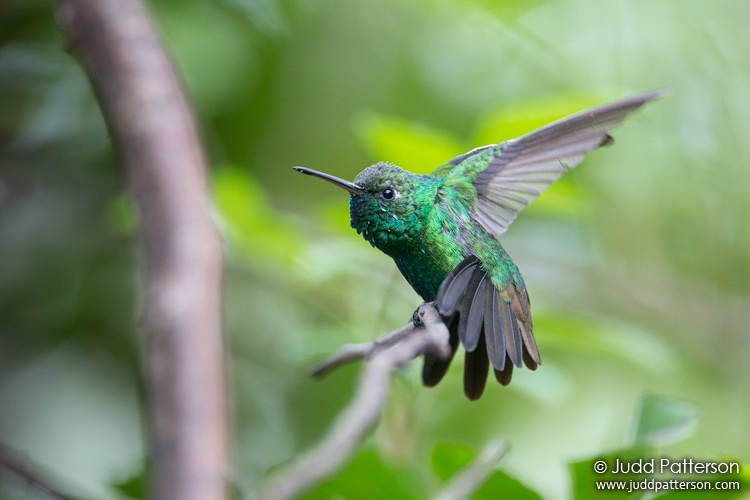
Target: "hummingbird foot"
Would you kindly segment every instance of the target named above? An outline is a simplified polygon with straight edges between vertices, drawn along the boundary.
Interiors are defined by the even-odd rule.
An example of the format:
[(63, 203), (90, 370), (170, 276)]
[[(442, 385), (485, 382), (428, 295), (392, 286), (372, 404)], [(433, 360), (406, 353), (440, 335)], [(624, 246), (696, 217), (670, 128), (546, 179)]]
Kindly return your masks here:
[(424, 317), (424, 306), (434, 306), (434, 302), (423, 302), (419, 307), (414, 310), (412, 317), (412, 322), (414, 326), (418, 328), (424, 326), (423, 315)]

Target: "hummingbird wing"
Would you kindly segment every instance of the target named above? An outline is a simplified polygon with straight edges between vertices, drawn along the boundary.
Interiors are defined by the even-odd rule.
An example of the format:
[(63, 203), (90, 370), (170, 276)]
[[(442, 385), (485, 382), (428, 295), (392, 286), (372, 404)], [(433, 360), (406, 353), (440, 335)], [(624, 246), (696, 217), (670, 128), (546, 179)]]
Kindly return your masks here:
[(490, 234), (499, 235), (504, 233), (520, 211), (567, 171), (577, 166), (588, 152), (599, 147), (613, 144), (613, 139), (609, 134), (627, 115), (647, 102), (666, 95), (667, 91), (661, 90), (639, 95), (590, 109), (560, 120), (521, 137), (498, 144), (480, 147), (459, 156), (434, 171), (433, 175), (446, 177), (444, 186), (459, 190), (473, 200), (474, 217)]
[[(433, 175), (446, 179), (440, 189), (444, 195), (453, 190), (479, 223), (492, 235), (501, 235), (521, 210), (564, 173), (580, 163), (587, 152), (613, 142), (608, 133), (630, 113), (649, 101), (665, 95), (665, 91), (656, 91), (622, 100), (585, 111), (554, 123), (516, 139), (475, 149), (457, 157), (434, 171)], [(505, 386), (510, 382), (514, 366), (519, 367), (523, 364), (534, 371), (541, 362), (534, 336), (528, 296), (520, 276), (507, 282), (495, 283), (476, 256), (470, 255), (449, 274), (438, 289), (435, 305), (449, 327), (453, 355), (460, 340), (466, 351), (464, 370), (464, 390), (469, 399), (478, 399), (483, 392), (491, 364), (497, 380)], [(444, 375), (450, 362), (426, 354), (423, 376), (425, 385), (435, 385)], [(445, 199), (457, 199), (454, 195)]]

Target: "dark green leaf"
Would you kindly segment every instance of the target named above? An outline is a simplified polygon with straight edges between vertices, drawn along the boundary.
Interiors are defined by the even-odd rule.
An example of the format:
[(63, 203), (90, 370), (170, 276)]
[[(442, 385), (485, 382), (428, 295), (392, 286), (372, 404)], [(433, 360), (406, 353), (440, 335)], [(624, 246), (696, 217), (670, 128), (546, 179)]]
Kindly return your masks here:
[(446, 481), (455, 474), (470, 463), (475, 458), (477, 454), (475, 450), (468, 446), (454, 443), (438, 443), (435, 447), (431, 458), (433, 471), (441, 480)]
[(369, 151), (372, 158), (391, 162), (415, 172), (426, 174), (430, 172), (447, 161), (471, 148), (465, 147), (456, 139), (445, 132), (395, 118), (369, 113), (361, 117), (357, 124), (357, 131), (361, 141)]
[(143, 469), (132, 476), (121, 482), (113, 485), (114, 488), (130, 499), (142, 499), (146, 498), (147, 475), (147, 471)]
[[(465, 445), (450, 443), (437, 443), (432, 455), (432, 467), (437, 476), (446, 483), (458, 474), (476, 458), (477, 454), (473, 449)], [(486, 499), (509, 498), (521, 500), (536, 500), (542, 498), (539, 494), (503, 471), (496, 469), (471, 497), (475, 499)]]
[(389, 461), (384, 458), (375, 450), (368, 448), (361, 451), (347, 464), (343, 470), (303, 496), (306, 500), (327, 500), (333, 498), (360, 499), (416, 499), (425, 498), (426, 494), (420, 477), (416, 470), (404, 464)]
[(503, 471), (497, 469), (488, 479), (475, 493), (472, 498), (475, 500), (493, 500), (503, 498), (518, 500), (541, 500), (542, 497), (535, 491), (529, 488), (518, 480), (510, 476)]

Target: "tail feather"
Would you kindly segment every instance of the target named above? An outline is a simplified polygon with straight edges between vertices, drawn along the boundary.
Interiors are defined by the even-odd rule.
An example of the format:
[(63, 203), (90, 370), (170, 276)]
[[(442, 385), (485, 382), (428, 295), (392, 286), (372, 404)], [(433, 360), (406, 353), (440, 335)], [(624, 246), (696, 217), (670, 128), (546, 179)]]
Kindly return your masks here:
[(506, 354), (506, 349), (503, 336), (503, 328), (500, 309), (498, 305), (497, 288), (490, 283), (487, 283), (491, 290), (487, 290), (485, 297), (485, 319), (484, 326), (488, 357), (495, 369), (503, 370), (505, 366)]
[(524, 362), (528, 368), (534, 370), (537, 366), (541, 364), (541, 360), (536, 342), (533, 335), (533, 327), (530, 309), (530, 304), (527, 292), (522, 288), (515, 284), (508, 288), (512, 296), (510, 303), (511, 310), (516, 318), (523, 341), (523, 354)]
[(459, 342), (457, 329), (459, 317), (455, 315), (448, 327), (450, 336), (449, 341), (451, 349), (451, 355), (446, 359), (442, 359), (436, 355), (431, 353), (425, 353), (422, 374), (422, 378), (424, 386), (432, 387), (436, 385), (442, 380), (448, 369), (458, 347)]
[(468, 285), (460, 310), (459, 337), (463, 345), (467, 352), (472, 352), (476, 350), (481, 336), (484, 319), (485, 286), (484, 286), (487, 276), (486, 272), (478, 265), (474, 271)]
[(464, 376), (464, 392), (468, 399), (475, 400), (480, 398), (484, 390), (488, 376), (489, 370), (489, 359), (486, 354), (486, 348), (484, 344), (484, 336), (480, 336), (479, 343), (476, 350), (472, 352), (467, 351), (465, 355)]
[(465, 259), (448, 274), (441, 284), (437, 294), (437, 298), (435, 302), (438, 312), (444, 317), (451, 317), (455, 312), (458, 305), (465, 293), (470, 280), (472, 276), (472, 272), (478, 265), (480, 261), (477, 257), (472, 255)]
[(519, 368), (522, 362), (522, 342), (521, 335), (517, 320), (515, 316), (512, 312), (509, 303), (500, 298), (501, 302), (499, 306), (501, 313), (503, 328), (503, 333), (508, 359)]
[(494, 369), (495, 379), (503, 386), (507, 386), (510, 382), (512, 378), (513, 370), (514, 366), (513, 363), (508, 362), (503, 370)]

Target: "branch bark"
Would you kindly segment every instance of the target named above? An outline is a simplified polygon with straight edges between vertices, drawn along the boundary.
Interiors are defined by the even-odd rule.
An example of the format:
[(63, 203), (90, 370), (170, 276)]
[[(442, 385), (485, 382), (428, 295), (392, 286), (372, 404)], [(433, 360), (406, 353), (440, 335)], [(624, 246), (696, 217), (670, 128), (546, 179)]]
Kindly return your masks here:
[(350, 356), (346, 353), (352, 351), (351, 346), (344, 348), (327, 363), (320, 365), (326, 371), (354, 359), (370, 356), (353, 399), (336, 420), (328, 433), (319, 444), (277, 476), (271, 485), (257, 494), (255, 498), (272, 500), (292, 498), (334, 472), (354, 451), (380, 416), (389, 391), (391, 374), (397, 369), (424, 352), (432, 352), (446, 357), (450, 352), (448, 331), (436, 309), (430, 304), (422, 304), (417, 313), (423, 326), (416, 326), (410, 323), (370, 344), (361, 345), (353, 349), (360, 355)]
[(226, 497), (227, 450), (227, 409), (223, 338), (221, 330), (221, 291), (222, 255), (220, 238), (211, 220), (206, 178), (206, 164), (195, 120), (180, 83), (142, 4), (137, 0), (58, 0), (58, 20), (69, 48), (78, 57), (94, 86), (118, 154), (126, 171), (139, 208), (145, 266), (145, 292), (143, 297), (144, 365), (149, 395), (150, 442), (153, 468), (152, 496), (161, 499), (222, 499)]

